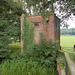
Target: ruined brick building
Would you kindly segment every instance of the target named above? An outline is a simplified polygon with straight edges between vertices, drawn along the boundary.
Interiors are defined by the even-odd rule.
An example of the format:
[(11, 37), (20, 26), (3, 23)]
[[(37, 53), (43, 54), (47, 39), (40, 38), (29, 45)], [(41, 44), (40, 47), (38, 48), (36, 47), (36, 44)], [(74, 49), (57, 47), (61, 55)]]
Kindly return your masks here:
[(40, 32), (44, 33), (44, 37), (46, 37), (48, 39), (53, 39), (55, 42), (55, 40), (59, 40), (60, 42), (60, 19), (54, 14), (52, 14), (43, 19), (41, 16), (31, 16), (27, 17), (27, 20), (34, 25), (35, 39), (36, 42), (39, 42), (40, 38), (40, 33), (39, 35)]
[[(55, 14), (51, 14), (45, 18), (43, 18), (40, 16), (31, 16), (27, 17), (27, 19), (29, 22), (29, 23), (34, 25), (34, 31), (35, 35), (34, 40), (35, 38), (36, 43), (38, 43), (40, 39), (40, 34), (39, 33), (41, 32), (45, 35), (43, 36), (47, 38), (47, 41), (49, 39), (53, 39), (54, 41), (59, 40), (59, 47), (60, 45), (60, 20)], [(23, 21), (23, 17), (21, 17), (21, 31), (22, 33), (22, 26), (23, 22), (22, 21)], [(21, 36), (22, 36), (22, 35), (21, 34)], [(21, 42), (22, 42), (22, 41), (21, 40)]]

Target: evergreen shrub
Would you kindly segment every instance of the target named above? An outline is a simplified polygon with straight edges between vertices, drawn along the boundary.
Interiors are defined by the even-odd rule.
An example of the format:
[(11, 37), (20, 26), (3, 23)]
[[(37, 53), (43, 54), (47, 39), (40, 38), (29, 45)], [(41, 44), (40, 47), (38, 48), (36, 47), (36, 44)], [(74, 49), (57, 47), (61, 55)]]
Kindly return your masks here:
[(6, 20), (0, 19), (0, 61), (5, 58), (9, 56), (7, 55), (9, 55), (11, 51), (9, 50), (9, 46), (8, 45), (10, 42), (9, 31), (7, 30), (8, 26), (8, 24)]

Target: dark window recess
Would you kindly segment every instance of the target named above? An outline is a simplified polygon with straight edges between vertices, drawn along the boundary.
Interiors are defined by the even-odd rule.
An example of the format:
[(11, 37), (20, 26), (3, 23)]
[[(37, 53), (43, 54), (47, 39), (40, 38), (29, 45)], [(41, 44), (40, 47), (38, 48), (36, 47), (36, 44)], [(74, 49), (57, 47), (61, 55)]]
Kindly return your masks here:
[(34, 26), (39, 26), (39, 23), (34, 23), (33, 22)]
[(57, 28), (57, 23), (56, 26)]
[(46, 20), (47, 24), (49, 21), (48, 17)]

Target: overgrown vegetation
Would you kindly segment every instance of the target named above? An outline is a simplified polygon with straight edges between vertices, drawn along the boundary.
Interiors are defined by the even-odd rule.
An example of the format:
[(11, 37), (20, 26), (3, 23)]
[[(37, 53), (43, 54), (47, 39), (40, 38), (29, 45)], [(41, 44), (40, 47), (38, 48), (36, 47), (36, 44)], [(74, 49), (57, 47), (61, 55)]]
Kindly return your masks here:
[(66, 63), (66, 61), (65, 56), (63, 52), (58, 51), (57, 58), (58, 59), (56, 59), (58, 64), (60, 65), (61, 69), (65, 69)]
[(70, 58), (75, 62), (75, 54), (73, 53), (69, 53)]
[[(16, 48), (16, 47), (15, 47), (16, 45), (9, 45), (10, 46), (10, 48), (12, 50), (13, 53), (11, 53), (10, 57), (4, 61), (0, 64), (0, 75), (9, 75), (10, 73), (11, 75), (42, 75), (43, 74), (43, 75), (50, 75), (51, 74), (51, 75), (58, 75), (58, 72), (57, 72), (56, 57), (57, 57), (58, 44), (57, 44), (58, 42), (55, 42), (51, 40), (48, 40), (47, 42), (46, 38), (44, 38), (42, 33), (40, 35), (42, 37), (40, 38), (40, 42), (37, 44), (34, 43), (34, 33), (33, 33), (33, 26), (29, 26), (29, 23), (26, 20), (24, 20), (24, 25), (26, 29), (24, 32), (26, 33), (24, 33), (23, 40), (24, 40), (24, 45), (23, 45), (24, 46), (23, 49), (24, 50), (22, 54), (15, 52), (20, 49), (20, 47), (18, 47), (19, 49)], [(18, 49), (15, 51), (15, 49)], [(19, 46), (18, 44), (17, 46)], [(24, 38), (24, 37), (26, 37)], [(26, 25), (26, 26), (25, 26)]]
[(8, 35), (9, 33), (7, 30), (7, 24), (8, 24), (6, 20), (5, 21), (0, 19), (0, 61), (9, 55), (11, 51), (10, 52), (8, 44), (10, 43), (10, 39)]
[(34, 44), (34, 28), (31, 24), (30, 26), (29, 23), (24, 17), (24, 20), (23, 31), (24, 33), (23, 32), (23, 37), (22, 37), (24, 42), (23, 45), (23, 53), (32, 53), (33, 49), (32, 51)]
[(43, 37), (43, 34), (41, 34), (41, 38), (39, 44), (36, 44), (34, 48), (34, 56), (36, 59), (38, 61), (42, 64), (40, 65), (44, 65), (49, 67), (50, 66), (56, 64), (56, 58), (57, 54), (58, 46), (57, 42), (55, 42), (51, 40), (48, 40), (47, 42), (46, 38)]
[(13, 61), (8, 60), (1, 64), (0, 67), (0, 75), (10, 75), (8, 74), (15, 75), (51, 75), (49, 74), (54, 75), (58, 75), (58, 73), (54, 68), (54, 66), (48, 67), (50, 68), (42, 66), (37, 63), (39, 62), (28, 60), (30, 61), (26, 62), (25, 59), (21, 59), (19, 60), (11, 60)]

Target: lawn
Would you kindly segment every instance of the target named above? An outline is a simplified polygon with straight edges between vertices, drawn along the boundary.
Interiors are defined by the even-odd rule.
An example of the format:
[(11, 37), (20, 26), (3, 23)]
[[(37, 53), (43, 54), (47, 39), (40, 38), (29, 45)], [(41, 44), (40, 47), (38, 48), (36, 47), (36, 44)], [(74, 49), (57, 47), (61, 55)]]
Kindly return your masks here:
[(20, 53), (21, 51), (21, 44), (19, 43), (14, 43), (14, 42), (11, 44), (9, 44), (10, 49), (12, 52), (13, 53)]
[(75, 44), (75, 36), (73, 35), (61, 35), (60, 38), (60, 45), (63, 47), (73, 47)]

